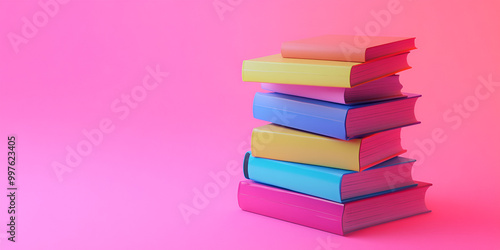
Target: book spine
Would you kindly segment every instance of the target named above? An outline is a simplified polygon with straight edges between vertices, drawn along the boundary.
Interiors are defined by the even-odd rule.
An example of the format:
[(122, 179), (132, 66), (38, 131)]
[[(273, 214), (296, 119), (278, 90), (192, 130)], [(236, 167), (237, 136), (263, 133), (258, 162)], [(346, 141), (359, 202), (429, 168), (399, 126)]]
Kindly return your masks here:
[(300, 58), (304, 59), (325, 60), (341, 61), (360, 62), (365, 62), (365, 48), (356, 48), (352, 45), (344, 42), (339, 44), (327, 46), (323, 45), (323, 46), (316, 44), (293, 41), (282, 43), (281, 53), (284, 58)]
[(286, 94), (300, 96), (315, 99), (333, 102), (337, 103), (346, 104), (345, 93), (347, 88), (328, 87), (318, 86), (295, 85), (285, 84), (261, 83), (261, 88), (265, 90)]
[[(291, 96), (275, 93), (256, 93), (253, 104), (253, 112), (254, 118), (266, 121), (284, 126), (322, 135), (340, 139), (347, 140), (345, 123), (348, 109), (347, 107), (335, 107), (319, 104), (315, 102), (309, 102), (313, 99), (301, 98), (288, 98)], [(339, 104), (337, 106), (343, 106)]]
[(278, 160), (302, 163), (356, 171), (360, 171), (360, 148), (362, 139), (355, 139), (347, 141), (305, 132), (273, 124), (269, 124), (253, 129), (251, 140), (251, 149), (253, 156)]
[[(351, 70), (354, 64), (352, 65), (329, 65), (295, 62), (294, 59), (289, 59), (282, 62), (274, 62), (254, 60), (244, 60), (242, 67), (242, 80), (249, 82), (262, 82), (286, 84), (308, 85), (351, 88)], [(311, 61), (318, 61), (316, 60), (308, 60)]]
[(249, 159), (245, 162), (244, 171), (248, 173), (247, 178), (258, 182), (283, 188), (297, 192), (341, 203), (341, 197), (340, 188), (343, 174), (353, 173), (354, 172), (344, 170), (290, 162), (260, 158), (252, 156), (248, 151), (244, 159)]
[(238, 190), (238, 203), (241, 209), (251, 212), (306, 226), (336, 234), (343, 235), (342, 220), (344, 208), (342, 204), (322, 199), (260, 184), (248, 180), (240, 182)]

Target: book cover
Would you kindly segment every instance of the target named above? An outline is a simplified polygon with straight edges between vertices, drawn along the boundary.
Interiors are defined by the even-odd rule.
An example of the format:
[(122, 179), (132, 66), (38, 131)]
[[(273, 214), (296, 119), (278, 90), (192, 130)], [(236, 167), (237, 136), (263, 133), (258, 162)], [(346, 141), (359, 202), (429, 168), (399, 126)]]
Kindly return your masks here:
[(410, 94), (403, 98), (365, 104), (346, 105), (300, 97), (277, 93), (256, 93), (253, 104), (253, 114), (255, 118), (288, 127), (335, 138), (345, 140), (359, 138), (374, 133), (386, 130), (419, 123), (416, 119), (414, 113), (414, 107), (416, 100), (420, 95)]
[(279, 188), (257, 183), (249, 180), (239, 182), (238, 195), (238, 203), (241, 209), (247, 211), (282, 220), (337, 234), (342, 235), (364, 228), (404, 218), (424, 213), (430, 212), (425, 203), (425, 192), (431, 184), (417, 181), (417, 186), (393, 192), (346, 203), (339, 203)]
[(401, 93), (402, 86), (399, 80), (399, 75), (392, 75), (356, 86), (352, 88), (331, 87), (304, 85), (268, 83), (261, 83), (261, 88), (268, 91), (304, 97), (320, 100), (345, 104), (354, 104), (393, 99), (405, 96)]
[(242, 80), (252, 82), (262, 82), (288, 84), (351, 88), (351, 87), (391, 75), (410, 68), (407, 62), (407, 52), (401, 54), (380, 58), (363, 63), (338, 61), (284, 58), (279, 54), (243, 61), (242, 70)]
[(411, 175), (411, 169), (415, 160), (402, 157), (392, 158), (362, 172), (358, 172), (347, 170), (304, 164), (255, 157), (248, 151), (245, 156), (243, 167), (243, 171), (246, 178), (257, 182), (282, 188), (305, 194), (341, 203), (357, 200), (393, 191), (414, 185)]
[(257, 157), (316, 165), (355, 171), (361, 171), (372, 166), (406, 152), (401, 145), (400, 132), (399, 128), (389, 130), (377, 133), (357, 139), (348, 140), (348, 141), (320, 135), (290, 128), (274, 124), (268, 124), (253, 129), (251, 140), (251, 147), (252, 155)]
[(365, 62), (378, 58), (416, 49), (415, 44), (415, 38), (372, 36), (362, 37), (351, 35), (325, 35), (321, 36), (284, 42), (281, 47), (281, 53), (284, 58), (295, 58), (338, 61)]

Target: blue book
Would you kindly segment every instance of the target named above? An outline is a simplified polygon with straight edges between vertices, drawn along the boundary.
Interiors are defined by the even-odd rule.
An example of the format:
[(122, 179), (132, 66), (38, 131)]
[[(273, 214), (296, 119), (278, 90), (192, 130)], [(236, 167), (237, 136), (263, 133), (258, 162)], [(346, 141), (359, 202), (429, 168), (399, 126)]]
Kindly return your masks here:
[(245, 156), (243, 167), (245, 177), (254, 181), (305, 194), (341, 203), (357, 200), (399, 190), (403, 188), (414, 186), (415, 184), (411, 175), (412, 166), (415, 160), (402, 157), (396, 157), (376, 165), (373, 167), (361, 172), (291, 162), (255, 157), (248, 151)]
[(384, 101), (365, 104), (349, 105), (341, 104), (279, 93), (256, 93), (253, 104), (253, 114), (255, 118), (292, 128), (335, 138), (345, 140), (361, 137), (378, 132), (419, 123), (416, 119), (414, 113), (414, 107), (417, 99), (421, 95), (409, 94), (405, 94), (405, 97)]

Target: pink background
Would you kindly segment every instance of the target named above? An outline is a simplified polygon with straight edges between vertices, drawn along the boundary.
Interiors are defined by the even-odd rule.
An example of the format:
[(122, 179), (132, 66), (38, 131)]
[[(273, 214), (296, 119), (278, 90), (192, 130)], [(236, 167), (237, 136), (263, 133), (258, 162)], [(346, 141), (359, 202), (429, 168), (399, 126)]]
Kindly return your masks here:
[[(37, 1), (0, 1), (0, 86), (1, 144), (7, 145), (7, 135), (17, 134), (17, 243), (7, 242), (7, 191), (6, 169), (0, 172), (0, 249), (329, 249), (444, 249), (499, 249), (499, 166), (500, 50), (500, 5), (495, 1), (398, 1), (388, 0), (366, 1), (260, 1), (220, 0), (228, 9), (219, 16), (212, 1), (72, 1), (62, 4), (45, 20)], [(343, 237), (241, 211), (236, 200), (237, 183), (244, 178), (240, 168), (252, 128), (265, 123), (251, 118), (252, 97), (260, 86), (240, 81), (242, 60), (278, 53), (282, 41), (330, 33), (353, 34), (366, 28), (374, 35), (416, 36), (418, 49), (410, 54), (410, 63), (414, 68), (401, 74), (404, 91), (423, 94), (415, 112), (423, 124), (403, 129), (404, 145), (419, 162), (414, 171), (414, 178), (435, 184), (428, 192), (427, 203), (432, 213), (369, 228)], [(102, 119), (109, 119), (114, 127), (70, 173), (64, 174), (61, 183), (52, 168), (54, 162), (65, 163), (66, 147), (74, 148), (86, 138), (81, 130), (97, 129)], [(148, 66), (170, 73), (126, 115), (110, 108), (113, 103), (123, 96), (139, 90)], [(22, 35), (23, 19), (38, 18), (39, 31), (16, 47), (9, 40), (9, 34)], [(208, 188), (210, 196), (186, 221), (178, 206), (194, 206), (195, 190)], [(228, 183), (215, 184), (210, 173), (229, 176)], [(489, 78), (498, 83), (487, 90), (478, 78)], [(391, 16), (380, 24), (373, 14), (381, 11)], [(238, 172), (226, 173), (235, 163)], [(389, 12), (388, 4), (396, 4), (396, 10)], [(6, 148), (2, 161), (6, 162)]]

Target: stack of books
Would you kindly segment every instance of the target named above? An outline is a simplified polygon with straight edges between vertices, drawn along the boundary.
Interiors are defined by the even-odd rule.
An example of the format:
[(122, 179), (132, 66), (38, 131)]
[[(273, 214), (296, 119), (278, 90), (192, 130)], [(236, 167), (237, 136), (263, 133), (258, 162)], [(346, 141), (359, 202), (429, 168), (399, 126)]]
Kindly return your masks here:
[(358, 44), (355, 36), (329, 35), (282, 43), (281, 54), (243, 61), (242, 81), (260, 82), (263, 89), (271, 92), (256, 93), (253, 104), (254, 117), (271, 123), (252, 130), (251, 152), (246, 153), (243, 165), (244, 176), (248, 179), (240, 182), (238, 192), (238, 205), (244, 210), (342, 235), (359, 229), (431, 211), (425, 206), (425, 193), (430, 184), (413, 180), (411, 173), (415, 160), (399, 156), (406, 151), (401, 146), (401, 128), (419, 123), (414, 114), (414, 107), (419, 95), (404, 93), (397, 73), (410, 68), (407, 62), (407, 54), (415, 48), (415, 38), (381, 37), (368, 37), (363, 44)]

